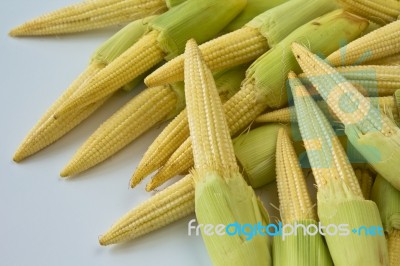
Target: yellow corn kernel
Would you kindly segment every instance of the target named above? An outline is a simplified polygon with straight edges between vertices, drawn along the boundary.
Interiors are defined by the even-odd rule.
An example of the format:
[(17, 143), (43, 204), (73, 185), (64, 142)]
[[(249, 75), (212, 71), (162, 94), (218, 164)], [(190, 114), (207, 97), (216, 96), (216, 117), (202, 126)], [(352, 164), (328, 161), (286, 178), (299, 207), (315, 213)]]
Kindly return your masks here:
[(9, 34), (12, 36), (25, 36), (50, 35), (72, 33), (90, 30), (128, 22), (149, 16), (162, 13), (168, 9), (164, 0), (92, 0), (68, 6), (46, 14), (25, 23), (11, 30)]
[(52, 105), (31, 130), (22, 142), (15, 153), (13, 159), (14, 161), (18, 162), (30, 156), (51, 144), (60, 138), (85, 119), (99, 107), (105, 100), (104, 99), (86, 107), (85, 109), (77, 111), (72, 111), (69, 116), (65, 116), (60, 118), (55, 119), (53, 115), (60, 105), (67, 101), (73, 95), (79, 91), (85, 82), (101, 70), (103, 66), (95, 63), (89, 65), (87, 68), (67, 89)]
[(400, 13), (400, 3), (396, 0), (338, 0), (339, 4), (346, 10), (350, 12), (366, 18), (378, 24), (383, 25), (397, 20)]
[(194, 211), (194, 184), (192, 176), (187, 176), (153, 196), (149, 199), (130, 211), (118, 220), (105, 234), (100, 237), (99, 241), (101, 245), (107, 245), (114, 244), (131, 240), (165, 226), (190, 214)]
[(108, 158), (123, 148), (147, 130), (167, 117), (175, 108), (178, 100), (175, 91), (168, 85), (164, 86), (151, 88), (146, 89), (126, 104), (99, 127), (78, 150), (70, 161), (61, 173), (61, 177), (73, 176), (94, 166)]
[(400, 21), (395, 21), (355, 40), (331, 54), (326, 59), (330, 64), (335, 66), (346, 65), (363, 64), (369, 61), (378, 59), (397, 54), (400, 52), (400, 46), (397, 41), (400, 37)]
[(310, 196), (307, 190), (304, 175), (299, 165), (297, 156), (288, 134), (284, 128), (280, 128), (278, 135), (276, 154), (276, 167), (277, 183), (280, 206), (280, 214), (283, 223), (289, 223), (293, 221), (311, 219), (316, 220), (317, 218), (315, 210), (313, 207)]

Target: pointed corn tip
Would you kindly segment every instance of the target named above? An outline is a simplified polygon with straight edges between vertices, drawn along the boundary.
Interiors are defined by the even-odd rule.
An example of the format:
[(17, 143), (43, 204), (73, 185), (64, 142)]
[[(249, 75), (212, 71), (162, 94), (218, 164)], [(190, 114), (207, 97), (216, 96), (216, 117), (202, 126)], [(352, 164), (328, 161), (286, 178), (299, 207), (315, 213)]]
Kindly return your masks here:
[(292, 71), (291, 70), (288, 74), (288, 78), (290, 79), (297, 78), (296, 74)]
[(160, 184), (157, 183), (159, 182), (154, 182), (152, 179), (146, 186), (145, 190), (147, 191), (145, 192), (150, 192), (157, 188)]
[(107, 246), (108, 244), (106, 238), (107, 235), (103, 235), (101, 236), (100, 236), (98, 240), (100, 245), (103, 246)]
[(62, 171), (60, 173), (60, 177), (64, 177), (63, 178), (72, 176), (72, 173), (70, 164), (66, 165)]

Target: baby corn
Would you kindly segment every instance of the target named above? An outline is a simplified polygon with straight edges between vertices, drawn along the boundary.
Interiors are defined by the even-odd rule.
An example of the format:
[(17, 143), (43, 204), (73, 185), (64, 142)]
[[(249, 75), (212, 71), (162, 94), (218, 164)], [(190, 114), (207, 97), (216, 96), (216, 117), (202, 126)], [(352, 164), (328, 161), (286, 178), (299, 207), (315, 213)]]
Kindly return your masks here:
[[(90, 80), (87, 85), (80, 93), (76, 95), (55, 114), (58, 116), (65, 115), (65, 113), (72, 109), (79, 109), (100, 99), (110, 95), (130, 81), (165, 59), (169, 60), (182, 52), (187, 39), (194, 38), (200, 42), (206, 41), (212, 38), (225, 26), (245, 7), (246, 0), (221, 0), (217, 1), (209, 0), (188, 0), (180, 5), (171, 9), (149, 22), (149, 27), (148, 32), (131, 47), (122, 54)], [(209, 16), (210, 13), (214, 15)]]
[[(201, 53), (193, 39), (187, 42), (185, 54), (185, 91), (190, 132), (193, 143), (193, 152), (195, 163), (195, 167), (192, 173), (195, 184), (195, 212), (199, 223), (216, 225), (237, 222), (241, 224), (256, 224), (260, 222), (265, 225), (268, 221), (266, 211), (261, 205), (251, 187), (246, 184), (240, 173), (235, 157), (227, 123), (211, 72), (204, 63)], [(214, 265), (271, 265), (268, 238), (258, 235), (250, 239), (239, 235), (209, 235), (201, 232), (210, 258)]]
[(100, 237), (99, 241), (101, 245), (108, 245), (128, 241), (163, 227), (192, 213), (195, 207), (194, 200), (195, 195), (194, 184), (192, 176), (189, 175), (156, 194), (126, 214), (115, 223), (105, 234)]
[(154, 125), (165, 119), (174, 112), (178, 101), (178, 96), (175, 90), (179, 90), (183, 91), (183, 83), (182, 86), (172, 89), (170, 85), (146, 89), (126, 104), (99, 127), (79, 149), (61, 173), (61, 177), (71, 176), (75, 175), (90, 168), (108, 158), (123, 148)]
[(344, 65), (365, 64), (366, 62), (383, 58), (397, 54), (400, 52), (400, 45), (398, 41), (400, 38), (400, 21), (396, 21), (371, 32), (355, 40), (328, 56), (326, 60), (332, 65), (337, 66)]
[(91, 0), (68, 6), (41, 16), (25, 23), (11, 30), (9, 34), (12, 36), (32, 36), (51, 35), (80, 32), (129, 22), (152, 15), (161, 14), (167, 10), (167, 6), (164, 0)]
[[(317, 216), (306, 187), (305, 178), (297, 160), (297, 156), (292, 145), (289, 137), (284, 128), (280, 128), (278, 135), (276, 154), (276, 176), (280, 206), (279, 208), (282, 221), (283, 224), (294, 224), (308, 226), (311, 224), (317, 225)], [(306, 235), (300, 230), (295, 235), (287, 236), (284, 239), (278, 235), (273, 238), (273, 259), (274, 265), (299, 265), (310, 266), (333, 265), (329, 252), (324, 242), (323, 237), (319, 234), (314, 236)]]
[[(148, 175), (159, 168), (168, 160), (168, 156), (174, 152), (181, 144), (180, 140), (186, 138), (189, 132), (186, 109), (184, 110), (176, 116), (167, 126), (155, 140), (145, 153), (134, 174), (131, 179), (131, 187), (135, 186)], [(214, 76), (216, 84), (221, 99), (224, 103), (235, 94), (239, 90), (241, 81), (244, 79), (246, 67), (246, 66), (241, 66), (228, 70), (217, 72)]]
[[(273, 47), (281, 40), (294, 30), (305, 23), (336, 8), (332, 0), (292, 0), (269, 10), (257, 16), (240, 29), (210, 41), (200, 46), (201, 51), (204, 55), (207, 64), (211, 70), (216, 70), (230, 67), (252, 61), (267, 51), (269, 47)], [(175, 58), (161, 67), (145, 78), (146, 85), (152, 86), (175, 82), (183, 79), (183, 55)], [(290, 19), (281, 20), (290, 12)]]
[[(345, 224), (350, 226), (346, 235), (334, 234), (324, 234), (329, 250), (335, 265), (387, 265), (388, 261), (387, 247), (384, 235), (369, 236), (365, 234), (351, 234), (350, 229), (357, 230), (361, 227), (382, 226), (377, 206), (371, 201), (364, 200), (359, 184), (352, 168), (340, 143), (329, 123), (317, 106), (312, 98), (295, 74), (292, 71), (289, 75), (289, 82), (293, 96), (301, 134), (313, 172), (318, 189), (317, 195), (318, 215), (323, 226)], [(303, 54), (297, 54), (297, 46), (293, 46), (295, 55), (298, 60), (302, 60)]]
[[(291, 43), (297, 40), (304, 40), (304, 36), (307, 36), (307, 43), (311, 45), (315, 51), (328, 54), (338, 49), (340, 45), (338, 41), (343, 39), (352, 40), (356, 38), (369, 23), (365, 20), (354, 16), (341, 10), (337, 10), (317, 19), (307, 23), (293, 32), (277, 45), (254, 62), (246, 72), (246, 78), (242, 84), (242, 89), (224, 104), (224, 108), (231, 134), (237, 134), (242, 129), (249, 125), (266, 107), (277, 108), (287, 103), (287, 97), (285, 84), (287, 72), (291, 69), (297, 69), (299, 68), (290, 50)], [(187, 139), (170, 157), (163, 167), (153, 178), (148, 188), (153, 188), (159, 185), (163, 182), (180, 173), (188, 171), (188, 166), (193, 165), (190, 139)]]
[(375, 201), (379, 209), (384, 229), (387, 234), (388, 241), (389, 259), (389, 265), (392, 266), (399, 265), (400, 261), (400, 192), (388, 183), (385, 179), (378, 175), (373, 185), (372, 190), (372, 200)]
[(400, 161), (400, 130), (395, 123), (384, 114), (372, 106), (370, 102), (362, 95), (332, 67), (300, 45), (294, 44), (293, 49), (297, 59), (302, 68), (330, 108), (344, 125), (346, 134), (350, 142), (377, 172), (396, 188), (400, 190), (400, 168), (397, 167)]
[[(145, 19), (133, 22), (128, 25), (118, 32), (108, 40), (101, 45), (93, 54), (88, 67), (53, 104), (46, 113), (39, 121), (23, 141), (14, 156), (14, 161), (19, 161), (39, 151), (57, 140), (67, 133), (91, 114), (106, 101), (107, 97), (91, 104), (80, 110), (73, 109), (64, 116), (58, 117), (54, 115), (60, 108), (73, 98), (74, 95), (79, 93), (90, 79), (96, 75), (110, 63), (139, 39), (144, 33), (147, 27), (147, 23), (155, 17), (150, 17)], [(130, 85), (138, 84), (139, 78), (138, 78), (130, 81)]]
[(342, 7), (350, 12), (366, 18), (378, 24), (383, 25), (387, 24), (396, 20), (400, 14), (400, 5), (399, 1), (395, 0), (337, 0)]

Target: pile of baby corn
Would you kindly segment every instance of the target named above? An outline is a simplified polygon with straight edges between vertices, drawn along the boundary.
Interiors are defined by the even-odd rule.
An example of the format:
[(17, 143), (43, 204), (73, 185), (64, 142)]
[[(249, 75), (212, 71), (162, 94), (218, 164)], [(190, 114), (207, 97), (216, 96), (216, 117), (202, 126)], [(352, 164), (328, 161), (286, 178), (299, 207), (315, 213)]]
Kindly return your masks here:
[[(327, 234), (306, 235), (301, 232), (284, 238), (258, 235), (249, 240), (243, 235), (202, 235), (212, 263), (218, 265), (400, 265), (400, 104), (400, 2), (393, 0), (118, 0), (92, 0), (63, 8), (27, 22), (11, 31), (10, 36), (32, 36), (55, 35), (95, 29), (123, 23), (129, 23), (94, 52), (87, 67), (46, 112), (24, 139), (14, 155), (14, 161), (19, 162), (49, 146), (69, 132), (98, 109), (119, 89), (132, 90), (143, 81), (148, 86), (103, 123), (78, 150), (61, 172), (62, 177), (77, 176), (117, 153), (151, 128), (163, 121), (172, 120), (149, 147), (133, 174), (130, 183), (132, 188), (152, 174), (145, 190), (152, 191), (176, 175), (185, 175), (182, 179), (160, 191), (119, 219), (99, 240), (102, 246), (131, 240), (167, 225), (194, 212), (199, 224), (267, 224), (279, 221), (270, 221), (267, 211), (253, 190), (276, 180), (279, 197), (280, 223), (287, 224), (317, 225), (348, 224), (353, 228), (367, 227), (384, 228), (384, 234), (350, 234), (346, 236)], [(307, 168), (311, 168), (317, 190), (316, 202), (309, 194), (305, 176)]]

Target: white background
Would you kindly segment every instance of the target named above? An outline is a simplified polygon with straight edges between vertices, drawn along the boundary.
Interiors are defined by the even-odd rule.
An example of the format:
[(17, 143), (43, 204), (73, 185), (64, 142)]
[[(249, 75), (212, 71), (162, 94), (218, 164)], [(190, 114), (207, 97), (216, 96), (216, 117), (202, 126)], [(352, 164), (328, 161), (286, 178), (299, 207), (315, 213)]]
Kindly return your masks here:
[(54, 1), (48, 0), (29, 1), (25, 0), (0, 1), (1, 22), (0, 27), (0, 53), (1, 57), (0, 74), (0, 214), (0, 265), (151, 265), (211, 265), (201, 237), (187, 237), (187, 222), (195, 216), (190, 216), (163, 229), (126, 244), (109, 247), (101, 247), (98, 243), (98, 237), (103, 233), (121, 216), (129, 210), (152, 195), (144, 191), (145, 182), (136, 189), (131, 190), (128, 185), (130, 177), (147, 147), (162, 129), (164, 125), (160, 125), (143, 136), (112, 158), (71, 180), (64, 180), (59, 177), (59, 172), (79, 147), (102, 122), (140, 90), (130, 93), (120, 92), (90, 118), (56, 143), (19, 164), (12, 162), (12, 155), (24, 137), (50, 105), (85, 68), (92, 52), (100, 44), (114, 33), (118, 27), (72, 35), (40, 38), (11, 38), (7, 34), (10, 29), (36, 16), (77, 1), (71, 0)]

